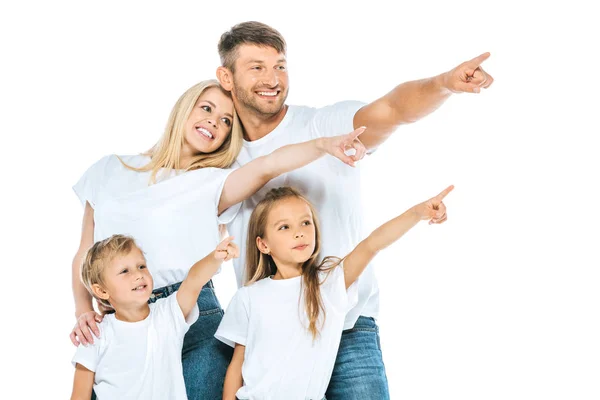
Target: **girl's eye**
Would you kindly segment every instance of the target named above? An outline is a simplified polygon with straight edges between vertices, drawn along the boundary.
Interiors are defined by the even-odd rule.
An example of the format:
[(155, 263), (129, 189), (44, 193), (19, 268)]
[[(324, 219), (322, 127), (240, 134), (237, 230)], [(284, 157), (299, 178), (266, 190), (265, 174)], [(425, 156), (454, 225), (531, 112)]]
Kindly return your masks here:
[(303, 225), (307, 226), (311, 224), (311, 221), (307, 221), (309, 220), (305, 221), (304, 220)]
[(211, 112), (211, 107), (207, 105), (204, 105), (200, 107), (202, 108), (202, 109), (207, 112)]
[(288, 225), (282, 225), (279, 229), (279, 230), (283, 230), (288, 229)]

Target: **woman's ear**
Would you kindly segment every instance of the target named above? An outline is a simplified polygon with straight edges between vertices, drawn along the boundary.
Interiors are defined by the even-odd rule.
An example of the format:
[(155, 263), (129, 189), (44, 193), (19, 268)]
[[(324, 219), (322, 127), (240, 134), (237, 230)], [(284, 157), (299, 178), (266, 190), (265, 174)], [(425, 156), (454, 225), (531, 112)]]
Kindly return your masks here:
[(256, 245), (260, 252), (264, 254), (270, 255), (270, 250), (267, 244), (261, 237), (257, 236), (256, 241)]

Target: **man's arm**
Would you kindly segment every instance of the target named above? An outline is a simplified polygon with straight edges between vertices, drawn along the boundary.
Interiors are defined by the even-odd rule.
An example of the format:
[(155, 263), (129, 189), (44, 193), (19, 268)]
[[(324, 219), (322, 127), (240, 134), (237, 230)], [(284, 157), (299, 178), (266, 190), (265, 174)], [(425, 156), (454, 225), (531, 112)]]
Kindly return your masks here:
[(479, 93), (482, 88), (488, 88), (493, 82), (493, 78), (480, 67), (481, 63), (489, 57), (491, 53), (485, 53), (461, 64), (452, 70), (434, 77), (415, 81), (406, 82), (399, 85), (386, 95), (363, 107), (354, 116), (354, 127), (366, 126), (367, 128), (360, 138), (365, 147), (370, 150), (375, 148), (384, 142), (399, 125), (415, 122), (431, 113), (441, 106), (453, 93), (467, 92), (472, 93)]

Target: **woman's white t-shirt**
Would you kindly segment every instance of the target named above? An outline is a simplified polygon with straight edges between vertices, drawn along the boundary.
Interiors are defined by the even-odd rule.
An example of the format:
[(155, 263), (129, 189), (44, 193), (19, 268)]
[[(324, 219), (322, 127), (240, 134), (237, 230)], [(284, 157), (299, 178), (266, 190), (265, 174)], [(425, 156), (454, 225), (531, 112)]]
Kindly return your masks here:
[(290, 279), (276, 280), (266, 278), (238, 290), (229, 305), (215, 335), (217, 339), (233, 347), (236, 343), (246, 346), (242, 371), (244, 384), (235, 395), (240, 399), (258, 399), (319, 400), (324, 397), (334, 366), (346, 314), (358, 302), (358, 286), (355, 281), (346, 291), (343, 266), (339, 265), (332, 270), (321, 286), (320, 290), (326, 317), (319, 336), (314, 340), (309, 330), (303, 293), (302, 276)]
[[(148, 267), (154, 279), (154, 289), (183, 281), (192, 265), (215, 249), (220, 240), (218, 225), (230, 222), (239, 210), (240, 204), (231, 207), (218, 217), (218, 205), (225, 181), (233, 169), (206, 168), (185, 172), (181, 171), (159, 172), (157, 183), (149, 185), (151, 172), (138, 172), (126, 168), (116, 155), (108, 155), (99, 160), (88, 169), (73, 188), (84, 206), (87, 200), (94, 210), (94, 241), (102, 240), (114, 234), (124, 234), (132, 236), (145, 255)], [(150, 161), (149, 157), (141, 155), (119, 157), (127, 164), (133, 167), (142, 167)]]

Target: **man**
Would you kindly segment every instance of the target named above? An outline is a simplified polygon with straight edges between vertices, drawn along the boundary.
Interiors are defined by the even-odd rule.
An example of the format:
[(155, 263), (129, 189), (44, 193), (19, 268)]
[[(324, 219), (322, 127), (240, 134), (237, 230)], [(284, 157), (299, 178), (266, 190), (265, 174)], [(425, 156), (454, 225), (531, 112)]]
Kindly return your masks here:
[[(478, 93), (492, 84), (493, 80), (479, 65), (490, 56), (485, 53), (447, 72), (431, 78), (403, 83), (381, 98), (369, 104), (346, 101), (319, 109), (307, 107), (289, 106), (285, 104), (289, 88), (286, 60), (286, 44), (280, 33), (265, 24), (254, 22), (244, 22), (233, 27), (222, 35), (218, 47), (222, 65), (217, 70), (217, 77), (224, 88), (232, 93), (235, 108), (244, 129), (244, 144), (237, 161), (237, 165), (243, 165), (282, 146), (324, 136), (330, 136), (349, 132), (361, 126), (367, 126), (366, 130), (359, 138), (370, 152), (383, 143), (400, 125), (417, 121), (435, 110), (453, 93), (463, 92)], [(362, 208), (360, 202), (360, 175), (357, 169), (349, 168), (337, 160), (330, 158), (322, 158), (310, 165), (274, 179), (252, 198), (244, 202), (240, 213), (228, 227), (230, 234), (236, 237), (242, 247), (241, 254), (246, 255), (247, 229), (249, 218), (255, 205), (270, 188), (287, 185), (297, 187), (316, 207), (321, 221), (323, 246), (321, 256), (344, 256), (363, 239)], [(379, 345), (378, 327), (375, 322), (378, 312), (378, 289), (371, 265), (359, 279), (359, 302), (347, 316), (335, 366), (326, 395), (327, 399), (389, 399), (386, 374)], [(244, 256), (233, 262), (239, 287), (245, 279)]]

